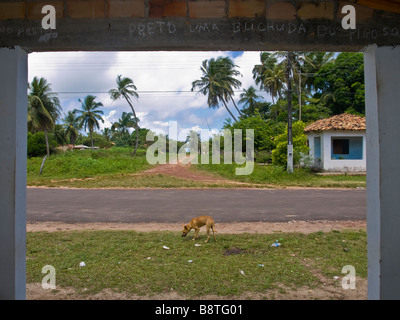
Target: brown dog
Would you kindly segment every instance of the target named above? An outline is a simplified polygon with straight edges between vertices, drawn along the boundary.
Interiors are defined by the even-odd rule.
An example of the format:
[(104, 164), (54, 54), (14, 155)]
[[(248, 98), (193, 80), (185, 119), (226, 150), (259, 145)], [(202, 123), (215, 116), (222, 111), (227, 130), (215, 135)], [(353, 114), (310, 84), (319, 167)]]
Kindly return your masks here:
[(203, 215), (195, 218), (191, 219), (190, 223), (186, 225), (183, 225), (183, 230), (182, 237), (185, 237), (187, 234), (191, 229), (195, 229), (195, 234), (193, 239), (191, 240), (196, 240), (201, 227), (205, 225), (206, 226), (207, 234), (208, 236), (206, 241), (205, 242), (207, 243), (210, 237), (210, 229), (212, 229), (213, 233), (214, 241), (216, 241), (215, 234), (216, 230), (215, 229), (215, 225), (214, 221), (212, 217)]

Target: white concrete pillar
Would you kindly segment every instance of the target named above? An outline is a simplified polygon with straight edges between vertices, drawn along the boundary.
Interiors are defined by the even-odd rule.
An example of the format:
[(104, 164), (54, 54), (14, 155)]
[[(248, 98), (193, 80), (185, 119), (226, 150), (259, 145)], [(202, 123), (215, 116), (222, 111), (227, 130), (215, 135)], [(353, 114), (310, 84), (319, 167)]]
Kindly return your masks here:
[(400, 158), (400, 47), (378, 47), (374, 45), (367, 48), (364, 53), (365, 69), (367, 141), (367, 209), (368, 253), (368, 299), (400, 299)]
[(27, 53), (18, 47), (14, 49), (0, 48), (0, 299), (25, 299), (26, 283), (26, 158), (27, 136)]

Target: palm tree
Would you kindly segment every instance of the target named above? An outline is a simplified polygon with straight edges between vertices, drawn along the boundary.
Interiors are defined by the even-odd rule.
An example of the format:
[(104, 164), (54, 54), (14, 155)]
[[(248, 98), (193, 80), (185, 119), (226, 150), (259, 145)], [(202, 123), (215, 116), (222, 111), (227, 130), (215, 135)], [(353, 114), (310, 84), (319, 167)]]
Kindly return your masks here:
[(256, 94), (256, 89), (252, 86), (251, 86), (247, 89), (243, 89), (243, 93), (240, 94), (240, 97), (239, 104), (243, 104), (243, 105), (247, 106), (247, 110), (249, 115), (253, 115), (255, 111), (258, 101), (259, 100), (263, 99), (263, 97)]
[(44, 131), (46, 146), (47, 156), (51, 155), (50, 154), (48, 138), (48, 131), (54, 129), (55, 123), (61, 112), (61, 106), (56, 93), (52, 92), (50, 85), (45, 78), (34, 77), (32, 81), (28, 86), (29, 90), (28, 99), (28, 127), (33, 131)]
[(241, 111), (238, 108), (233, 98), (234, 93), (234, 89), (238, 89), (241, 87), (242, 83), (234, 77), (241, 75), (239, 71), (235, 69), (237, 67), (229, 57), (219, 57), (217, 60), (220, 65), (220, 71), (222, 74), (223, 78), (222, 82), (224, 86), (225, 90), (225, 99), (226, 101), (230, 98), (239, 114), (242, 115)]
[(88, 94), (85, 98), (83, 102), (80, 98), (81, 106), (82, 110), (75, 109), (74, 112), (80, 114), (78, 118), (79, 127), (89, 131), (90, 136), (91, 140), (92, 148), (94, 147), (93, 138), (93, 132), (95, 128), (100, 129), (98, 120), (104, 123), (104, 119), (100, 116), (103, 115), (103, 111), (97, 109), (104, 105), (100, 102), (95, 102), (96, 97)]
[[(299, 109), (299, 119), (301, 122), (302, 97), (302, 93), (306, 91), (310, 92), (313, 88), (313, 78), (320, 68), (326, 64), (332, 61), (335, 53), (317, 52), (292, 52), (292, 77), (295, 84), (297, 90)], [(277, 52), (276, 56), (284, 59), (280, 62), (285, 70), (286, 69), (287, 61), (287, 52)]]
[(122, 135), (130, 134), (129, 133), (128, 128), (135, 128), (136, 126), (136, 122), (132, 117), (133, 114), (130, 111), (129, 113), (123, 112), (120, 119), (118, 119), (118, 122), (114, 122), (111, 127), (111, 131), (115, 132), (115, 129), (119, 129), (119, 133)]
[(320, 69), (327, 64), (333, 62), (335, 54), (334, 52), (307, 52), (305, 55), (306, 63), (307, 64), (303, 65), (302, 72), (305, 77), (304, 85), (306, 89), (310, 92), (315, 89), (314, 82), (315, 77)]
[(136, 91), (137, 89), (133, 82), (130, 78), (126, 77), (122, 78), (122, 75), (118, 75), (116, 81), (117, 85), (117, 89), (111, 89), (109, 92), (112, 100), (115, 101), (123, 97), (128, 103), (132, 110), (135, 122), (136, 137), (136, 141), (135, 148), (132, 154), (132, 158), (134, 156), (137, 150), (139, 141), (139, 134), (138, 119), (135, 111), (133, 107), (131, 97), (137, 98), (138, 100), (139, 96)]
[(283, 64), (276, 64), (273, 69), (269, 69), (265, 70), (264, 74), (264, 78), (263, 85), (267, 93), (269, 93), (271, 96), (273, 104), (275, 104), (275, 100), (273, 99), (281, 99), (282, 97), (282, 91), (284, 90), (285, 86), (286, 79), (285, 78), (285, 70)]
[(269, 52), (261, 52), (260, 54), (260, 58), (261, 64), (259, 65), (255, 65), (252, 71), (253, 75), (253, 79), (254, 79), (256, 84), (260, 86), (260, 89), (265, 89), (264, 84), (265, 75), (268, 71), (269, 70), (273, 70), (275, 66), (277, 63), (277, 59), (275, 55)]
[(200, 69), (203, 74), (201, 79), (193, 81), (191, 91), (198, 88), (198, 93), (200, 93), (207, 97), (207, 103), (210, 108), (219, 108), (221, 101), (233, 119), (237, 122), (237, 120), (228, 107), (227, 104), (228, 99), (231, 99), (234, 103), (232, 96), (234, 93), (232, 87), (239, 88), (242, 83), (233, 77), (241, 74), (236, 70), (234, 68), (235, 66), (230, 58), (219, 57), (216, 59), (212, 58), (208, 60), (203, 61)]
[(102, 132), (103, 135), (108, 142), (111, 142), (112, 135), (113, 133), (111, 128), (104, 128)]
[(273, 105), (275, 104), (275, 99), (280, 99), (285, 85), (285, 70), (284, 66), (278, 63), (278, 58), (277, 54), (273, 53), (266, 52), (262, 52), (260, 55), (261, 65), (255, 65), (252, 71), (253, 75), (253, 79), (255, 80), (256, 84), (260, 86), (260, 89), (264, 89), (271, 96)]
[(64, 122), (65, 132), (65, 136), (69, 136), (70, 142), (70, 143), (74, 145), (79, 133), (79, 129), (78, 118), (75, 111), (68, 111), (68, 113), (64, 114), (64, 118), (61, 120)]

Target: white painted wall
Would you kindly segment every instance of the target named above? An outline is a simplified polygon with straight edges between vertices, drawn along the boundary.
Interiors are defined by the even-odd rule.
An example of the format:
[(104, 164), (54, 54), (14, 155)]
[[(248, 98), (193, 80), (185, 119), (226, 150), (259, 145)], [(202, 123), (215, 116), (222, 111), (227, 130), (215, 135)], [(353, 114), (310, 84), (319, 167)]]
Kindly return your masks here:
[[(311, 132), (306, 134), (309, 140), (310, 154), (313, 159), (315, 149), (314, 142), (314, 137), (321, 137), (321, 163), (323, 171), (335, 171), (358, 172), (366, 172), (366, 145), (365, 132), (362, 133), (353, 131), (333, 131)], [(361, 160), (351, 159), (332, 159), (331, 154), (332, 142), (332, 138), (360, 137), (361, 135), (363, 138), (363, 155)]]

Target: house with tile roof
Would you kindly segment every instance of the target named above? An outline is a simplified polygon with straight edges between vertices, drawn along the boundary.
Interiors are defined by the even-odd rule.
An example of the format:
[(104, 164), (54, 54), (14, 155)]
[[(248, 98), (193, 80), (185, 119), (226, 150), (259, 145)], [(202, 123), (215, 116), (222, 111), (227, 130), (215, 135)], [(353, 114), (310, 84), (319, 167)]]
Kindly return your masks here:
[(319, 120), (305, 127), (305, 134), (307, 135), (310, 151), (310, 156), (313, 162), (314, 167), (326, 171), (351, 172), (366, 172), (366, 126), (365, 117), (358, 116), (344, 113), (325, 119)]

